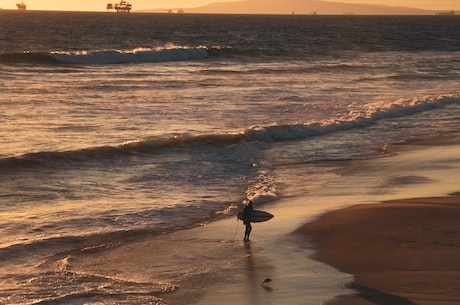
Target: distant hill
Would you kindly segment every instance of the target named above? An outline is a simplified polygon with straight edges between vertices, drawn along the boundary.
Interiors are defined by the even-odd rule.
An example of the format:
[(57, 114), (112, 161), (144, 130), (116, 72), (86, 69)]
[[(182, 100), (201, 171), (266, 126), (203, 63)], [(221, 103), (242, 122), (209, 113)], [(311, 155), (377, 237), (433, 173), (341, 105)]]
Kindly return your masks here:
[[(394, 7), (378, 5), (360, 4), (352, 4), (312, 0), (244, 0), (233, 2), (219, 2), (195, 8), (186, 8), (184, 13), (212, 13), (243, 14), (289, 14), (293, 13), (298, 14), (329, 14), (338, 15), (346, 14), (369, 15), (431, 15), (435, 12), (420, 9), (401, 7)], [(162, 11), (160, 9), (151, 11)]]

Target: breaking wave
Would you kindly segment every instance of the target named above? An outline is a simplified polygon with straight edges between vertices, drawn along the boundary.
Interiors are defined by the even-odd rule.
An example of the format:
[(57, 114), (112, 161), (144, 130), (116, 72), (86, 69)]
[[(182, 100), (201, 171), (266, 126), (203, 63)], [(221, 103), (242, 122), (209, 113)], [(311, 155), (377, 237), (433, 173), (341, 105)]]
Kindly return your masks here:
[(335, 118), (328, 121), (280, 125), (253, 126), (238, 133), (193, 135), (187, 134), (168, 137), (156, 137), (127, 142), (119, 145), (92, 147), (83, 149), (66, 151), (45, 151), (29, 153), (18, 156), (0, 158), (0, 168), (4, 168), (46, 165), (55, 161), (69, 161), (76, 162), (83, 161), (144, 154), (153, 154), (161, 150), (170, 148), (199, 146), (203, 145), (224, 146), (241, 144), (253, 142), (260, 142), (269, 143), (275, 141), (285, 141), (298, 140), (325, 135), (340, 131), (371, 126), (383, 120), (387, 119), (403, 117), (426, 111), (443, 107), (451, 104), (460, 102), (460, 97), (456, 95), (442, 95), (444, 96), (428, 97), (417, 99), (401, 99), (389, 104), (376, 102), (363, 105), (350, 105), (347, 114), (339, 118)]
[(138, 48), (131, 50), (115, 50), (93, 51), (63, 52), (59, 51), (51, 52), (42, 52), (36, 53), (32, 52), (16, 53), (8, 53), (0, 54), (0, 63), (8, 64), (13, 63), (46, 64), (56, 64), (60, 63), (75, 64), (86, 64), (99, 65), (112, 64), (161, 62), (176, 61), (184, 61), (196, 59), (202, 59), (208, 57), (208, 49), (205, 47), (192, 47), (170, 46), (166, 46), (161, 48)]

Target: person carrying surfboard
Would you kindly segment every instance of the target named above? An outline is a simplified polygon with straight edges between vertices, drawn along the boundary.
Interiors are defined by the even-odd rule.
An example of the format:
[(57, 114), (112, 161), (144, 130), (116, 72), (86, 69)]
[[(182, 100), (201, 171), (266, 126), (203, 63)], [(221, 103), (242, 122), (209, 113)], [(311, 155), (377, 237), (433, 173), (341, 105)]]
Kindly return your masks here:
[(250, 219), (253, 212), (254, 212), (253, 203), (251, 199), (248, 204), (246, 206), (243, 211), (242, 218), (243, 222), (245, 225), (246, 226), (244, 240), (245, 242), (249, 242), (250, 241), (249, 238), (252, 228)]

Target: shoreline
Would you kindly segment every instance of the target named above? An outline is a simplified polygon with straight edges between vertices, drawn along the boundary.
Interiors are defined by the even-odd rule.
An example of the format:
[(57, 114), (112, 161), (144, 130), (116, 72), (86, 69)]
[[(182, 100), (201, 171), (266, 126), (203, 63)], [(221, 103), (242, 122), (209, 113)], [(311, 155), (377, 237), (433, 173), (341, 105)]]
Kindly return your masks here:
[(400, 304), (409, 305), (413, 304), (424, 305), (436, 304), (451, 305), (457, 304), (460, 297), (460, 244), (459, 238), (460, 198), (457, 192), (450, 197), (415, 198), (387, 201), (380, 204), (362, 204), (326, 213), (320, 218), (301, 227), (296, 231), (312, 238), (317, 247), (315, 258), (332, 266), (343, 272), (353, 274), (355, 278), (349, 287), (354, 292), (350, 295), (341, 295), (327, 304), (333, 305)]
[[(244, 226), (233, 217), (228, 217), (199, 226), (130, 242), (100, 251), (75, 253), (67, 260), (78, 274), (98, 274), (148, 286), (154, 283), (166, 292), (156, 295), (168, 304), (230, 305), (234, 304), (267, 305), (273, 304), (384, 305), (392, 304), (414, 305), (413, 299), (430, 296), (430, 301), (416, 305), (433, 305), (439, 293), (446, 297), (454, 292), (455, 302), (446, 301), (443, 305), (453, 305), (459, 298), (460, 284), (453, 278), (460, 273), (458, 242), (449, 240), (445, 243), (457, 243), (453, 255), (433, 248), (439, 237), (456, 238), (460, 232), (458, 224), (460, 209), (460, 196), (458, 180), (460, 137), (398, 146), (400, 153), (390, 157), (344, 164), (338, 178), (317, 192), (294, 197), (282, 198), (270, 205), (257, 207), (276, 215), (271, 221), (254, 224), (250, 244), (242, 243)], [(323, 226), (336, 240), (328, 248), (331, 253), (342, 259), (347, 255), (351, 263), (335, 261), (324, 255), (324, 237), (317, 233), (317, 239), (311, 241), (314, 232), (300, 232), (306, 227), (325, 222), (329, 215), (340, 215), (332, 226)], [(365, 234), (360, 241), (347, 242), (344, 233), (353, 229), (369, 234), (376, 231), (385, 242)], [(363, 250), (376, 252), (378, 271), (362, 263), (367, 256)], [(432, 254), (422, 256), (416, 244), (432, 242)], [(364, 217), (371, 229), (348, 223), (358, 216)], [(453, 225), (427, 223), (429, 219), (451, 219)], [(413, 197), (433, 198), (431, 202), (410, 202)], [(391, 283), (398, 283), (397, 287), (387, 286), (381, 279), (388, 275)], [(422, 281), (410, 282), (424, 278), (441, 281), (422, 285)], [(267, 287), (262, 286), (261, 281), (268, 277), (274, 280)], [(456, 200), (455, 203), (439, 204), (439, 200)], [(410, 230), (404, 227), (408, 219), (412, 219)], [(348, 238), (363, 235), (349, 231)], [(441, 271), (438, 262), (447, 262)], [(432, 216), (441, 212), (444, 217)], [(442, 197), (449, 193), (453, 197)], [(432, 268), (424, 267), (428, 262)], [(348, 211), (358, 211), (356, 215)], [(388, 218), (396, 222), (390, 223)]]
[[(196, 304), (204, 305), (218, 303), (233, 304), (235, 300), (242, 304), (274, 304), (278, 302), (293, 304), (319, 304), (315, 301), (306, 299), (314, 293), (322, 299), (321, 304), (336, 305), (433, 305), (440, 301), (445, 305), (456, 305), (460, 296), (460, 280), (455, 279), (460, 273), (460, 243), (456, 240), (460, 231), (458, 224), (460, 213), (460, 196), (457, 174), (460, 161), (457, 156), (460, 148), (460, 138), (456, 136), (414, 142), (398, 146), (398, 153), (391, 157), (347, 164), (341, 171), (342, 182), (322, 190), (322, 194), (283, 199), (266, 209), (276, 216), (268, 225), (263, 224), (268, 231), (261, 232), (259, 228), (255, 229), (257, 247), (261, 250), (250, 254), (236, 265), (253, 262), (262, 259), (267, 264), (254, 269), (232, 268), (241, 272), (243, 276), (230, 283), (225, 280), (205, 292)], [(325, 241), (324, 235), (316, 234), (317, 240), (306, 238), (304, 229), (319, 223), (335, 238), (329, 245), (320, 244)], [(254, 285), (254, 274), (258, 274), (257, 280), (261, 280), (263, 274), (274, 278), (271, 292), (261, 291), (260, 285)], [(306, 276), (312, 270), (317, 274), (326, 275), (324, 280), (329, 281), (329, 295), (320, 295), (318, 287), (324, 284), (320, 278)], [(361, 240), (350, 242), (346, 239), (358, 236), (365, 232)], [(234, 295), (232, 301), (222, 300), (222, 294)], [(315, 265), (308, 258), (324, 263), (325, 268)], [(339, 215), (331, 224), (327, 219), (328, 215)], [(295, 279), (300, 269), (307, 273)], [(331, 257), (324, 256), (326, 245)], [(222, 228), (222, 222), (209, 225)], [(250, 280), (244, 278), (244, 272), (251, 276)], [(279, 249), (288, 244), (291, 249)], [(245, 285), (249, 285), (250, 289), (241, 289)], [(286, 264), (286, 257), (290, 257), (290, 262)], [(262, 235), (265, 241), (258, 240)], [(377, 260), (364, 261), (369, 258)], [(320, 205), (312, 204), (321, 201)], [(363, 224), (372, 226), (367, 228)], [(303, 285), (296, 284), (303, 281)]]

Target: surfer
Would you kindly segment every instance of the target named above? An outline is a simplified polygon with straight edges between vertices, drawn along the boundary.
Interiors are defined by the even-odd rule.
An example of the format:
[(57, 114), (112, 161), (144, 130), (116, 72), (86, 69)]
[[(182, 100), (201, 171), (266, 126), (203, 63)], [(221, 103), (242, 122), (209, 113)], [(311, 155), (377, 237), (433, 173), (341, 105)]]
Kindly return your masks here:
[(249, 238), (252, 228), (250, 220), (250, 218), (254, 210), (252, 201), (251, 199), (244, 209), (243, 212), (242, 216), (243, 222), (245, 225), (246, 226), (244, 240), (245, 242), (249, 242), (250, 241)]

